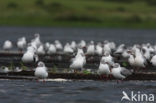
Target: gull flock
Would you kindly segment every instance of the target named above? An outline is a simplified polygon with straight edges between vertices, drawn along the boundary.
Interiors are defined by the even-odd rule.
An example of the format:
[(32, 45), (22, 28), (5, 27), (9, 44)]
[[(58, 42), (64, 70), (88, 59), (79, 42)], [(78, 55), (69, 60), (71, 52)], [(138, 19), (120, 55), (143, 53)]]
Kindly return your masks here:
[[(37, 68), (36, 66), (34, 74), (37, 78), (41, 78), (43, 79), (48, 77), (48, 69), (45, 65), (44, 62), (40, 61), (39, 56), (39, 55), (43, 55), (48, 54), (48, 55), (55, 54), (61, 52), (65, 54), (74, 55), (74, 56), (71, 60), (71, 64), (68, 66), (76, 73), (79, 71), (85, 70), (84, 66), (86, 65), (86, 56), (88, 55), (92, 55), (94, 60), (94, 55), (97, 55), (101, 57), (101, 59), (99, 63), (99, 68), (97, 68), (97, 74), (101, 76), (106, 78), (110, 76), (112, 76), (117, 79), (124, 79), (128, 76), (132, 74), (133, 72), (143, 68), (147, 68), (145, 67), (150, 64), (154, 66), (156, 66), (156, 45), (151, 45), (150, 43), (142, 44), (135, 44), (131, 46), (126, 46), (125, 44), (121, 44), (117, 46), (114, 42), (112, 42), (105, 40), (102, 42), (97, 42), (91, 41), (87, 43), (86, 41), (82, 40), (79, 42), (74, 41), (68, 42), (64, 45), (58, 40), (55, 40), (53, 43), (49, 42), (43, 43), (41, 40), (40, 35), (36, 33), (31, 41), (28, 42), (25, 37), (22, 37), (18, 39), (16, 45), (13, 45), (13, 44), (10, 40), (6, 40), (3, 45), (3, 49), (8, 52), (14, 47), (18, 48), (19, 52), (23, 52), (23, 55), (21, 59), (23, 63), (34, 63), (32, 62), (38, 63)], [(126, 69), (128, 68), (122, 66), (118, 61), (115, 61), (116, 58), (123, 58), (129, 64), (132, 69)], [(6, 73), (10, 71), (8, 67), (3, 66), (0, 70), (1, 72), (5, 72)], [(18, 72), (23, 71), (18, 67), (16, 67), (15, 71)]]

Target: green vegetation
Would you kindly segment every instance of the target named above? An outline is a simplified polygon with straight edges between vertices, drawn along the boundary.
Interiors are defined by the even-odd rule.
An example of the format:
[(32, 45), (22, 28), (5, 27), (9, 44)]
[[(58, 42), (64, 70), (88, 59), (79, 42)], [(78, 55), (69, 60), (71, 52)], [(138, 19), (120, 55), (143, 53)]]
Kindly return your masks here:
[(63, 26), (90, 27), (116, 27), (137, 28), (156, 28), (156, 0), (0, 0), (0, 25), (3, 26)]

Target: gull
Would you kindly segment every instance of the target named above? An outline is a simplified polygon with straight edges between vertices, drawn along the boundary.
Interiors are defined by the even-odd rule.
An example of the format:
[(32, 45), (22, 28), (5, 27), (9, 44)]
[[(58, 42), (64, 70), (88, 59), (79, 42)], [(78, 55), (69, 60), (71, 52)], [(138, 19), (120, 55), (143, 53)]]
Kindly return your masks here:
[(101, 56), (103, 51), (102, 44), (100, 43), (98, 43), (95, 48), (95, 53), (100, 56)]
[(128, 62), (132, 67), (135, 66), (135, 60), (133, 55), (131, 54), (130, 53), (128, 60)]
[(116, 46), (117, 45), (113, 42), (109, 42), (109, 48), (110, 46), (111, 50), (115, 50)]
[(85, 48), (86, 46), (86, 42), (83, 40), (82, 39), (78, 45), (80, 48)]
[(150, 62), (151, 62), (153, 66), (156, 66), (156, 55), (154, 55), (151, 60)]
[(115, 52), (115, 54), (121, 54), (124, 50), (125, 44), (120, 44), (122, 45), (119, 45)]
[(54, 44), (50, 44), (49, 48), (47, 52), (47, 53), (51, 55), (51, 54), (55, 54), (56, 52), (56, 48)]
[(17, 67), (14, 69), (14, 72), (21, 72), (23, 70), (21, 68)]
[(6, 73), (10, 72), (9, 68), (5, 66), (2, 66), (0, 72), (5, 73)]
[(48, 42), (46, 42), (44, 46), (46, 52), (47, 50), (48, 52), (49, 46), (50, 48), (50, 43)]
[(30, 49), (28, 50), (24, 53), (22, 57), (22, 61), (25, 63), (30, 63), (39, 61), (38, 60), (38, 55), (37, 55), (32, 51)]
[(114, 77), (117, 79), (122, 79), (122, 80), (126, 78), (128, 76), (132, 74), (132, 71), (129, 70), (123, 67), (120, 67), (120, 64), (116, 63), (112, 66), (114, 67), (111, 69), (111, 73), (113, 76)]
[(71, 45), (71, 48), (75, 51), (77, 47), (77, 45), (75, 41), (72, 41), (70, 47)]
[(108, 43), (104, 44), (104, 45), (103, 49), (104, 53), (109, 53), (110, 54), (111, 53), (111, 49), (109, 43)]
[(83, 54), (84, 56), (84, 52), (83, 49), (79, 48), (78, 47), (76, 58), (79, 54)]
[(107, 62), (109, 65), (113, 65), (114, 63), (113, 57), (108, 53), (104, 53), (106, 54), (103, 56), (102, 55), (101, 61)]
[(140, 50), (137, 48), (135, 51), (135, 59), (134, 57), (135, 62), (135, 66), (138, 67), (143, 67), (144, 68), (145, 67), (145, 63), (146, 63), (145, 59), (142, 54)]
[(44, 55), (45, 53), (45, 51), (43, 45), (40, 45), (38, 49), (37, 50), (37, 54), (40, 55)]
[(54, 45), (55, 43), (56, 50), (61, 51), (63, 48), (62, 44), (59, 42), (61, 41), (55, 40)]
[(76, 56), (73, 60), (70, 66), (70, 68), (75, 69), (83, 69), (84, 64), (85, 66), (86, 61), (85, 57), (83, 53), (81, 53), (77, 55)]
[(110, 73), (110, 68), (108, 63), (103, 61), (101, 61), (98, 69), (97, 72), (99, 75), (106, 75), (107, 78)]
[(19, 50), (20, 51), (21, 51), (25, 48), (27, 44), (26, 39), (25, 37), (21, 37), (23, 38), (19, 38), (17, 42), (17, 46)]
[(95, 51), (94, 41), (91, 41), (87, 48), (87, 50), (86, 54), (90, 55), (94, 55)]
[(38, 65), (35, 69), (35, 70), (34, 74), (36, 78), (40, 79), (44, 79), (43, 80), (47, 78), (48, 76), (47, 68), (44, 63), (40, 61), (38, 64)]
[(33, 35), (36, 37), (30, 42), (36, 43), (34, 44), (38, 47), (42, 44), (40, 40), (40, 34), (37, 33)]
[(6, 50), (10, 50), (13, 46), (11, 41), (10, 40), (6, 40), (3, 45), (3, 49)]
[(150, 60), (151, 56), (149, 48), (148, 49), (145, 45), (143, 48), (142, 46), (142, 50), (144, 54), (142, 55), (144, 56), (146, 60)]
[(68, 42), (64, 47), (64, 48), (63, 52), (68, 54), (69, 53), (73, 53), (74, 51)]
[(34, 45), (32, 45), (29, 43), (27, 48), (26, 51), (30, 51), (36, 53), (37, 51), (37, 47)]
[(124, 58), (129, 58), (130, 56), (129, 52), (128, 54), (129, 50), (130, 49), (127, 49), (123, 51), (122, 56)]

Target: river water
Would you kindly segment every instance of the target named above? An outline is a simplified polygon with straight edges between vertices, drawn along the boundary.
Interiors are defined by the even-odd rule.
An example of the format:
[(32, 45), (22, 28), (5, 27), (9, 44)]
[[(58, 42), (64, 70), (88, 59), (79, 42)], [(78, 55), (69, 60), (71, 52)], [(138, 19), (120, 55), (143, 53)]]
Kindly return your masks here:
[(145, 43), (149, 42), (153, 44), (156, 43), (156, 30), (152, 30), (136, 29), (115, 29), (91, 28), (59, 28), (41, 27), (0, 27), (0, 41), (1, 45), (6, 39), (13, 40), (11, 41), (16, 42), (17, 39), (22, 36), (26, 36), (28, 40), (32, 39), (34, 33), (40, 33), (42, 41), (48, 41), (52, 42), (57, 39), (64, 43), (67, 42), (69, 42), (73, 40), (79, 41), (83, 39), (83, 40), (90, 41), (92, 40), (97, 41), (101, 41), (108, 40), (113, 41), (118, 44), (124, 43), (129, 45), (137, 43)]
[[(13, 80), (0, 80), (0, 103), (121, 103), (121, 99), (123, 95), (122, 92), (125, 91), (130, 97), (130, 95), (132, 91), (136, 94), (138, 94), (138, 92), (149, 95), (150, 94), (156, 95), (156, 82), (152, 81), (134, 81), (122, 82), (118, 83), (115, 81), (110, 81), (106, 82), (102, 81), (75, 81), (55, 82), (56, 81), (50, 82), (44, 82), (46, 83), (33, 81)], [(124, 100), (122, 103), (129, 102), (125, 100)], [(156, 103), (154, 102), (149, 102), (152, 103)], [(143, 102), (138, 102), (141, 103)]]

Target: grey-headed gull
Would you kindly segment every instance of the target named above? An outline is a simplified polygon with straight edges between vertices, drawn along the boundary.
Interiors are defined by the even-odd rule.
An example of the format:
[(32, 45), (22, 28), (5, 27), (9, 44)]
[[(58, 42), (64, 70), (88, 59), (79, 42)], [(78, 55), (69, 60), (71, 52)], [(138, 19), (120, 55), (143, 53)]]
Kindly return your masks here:
[(27, 43), (27, 42), (25, 37), (22, 37), (18, 39), (17, 44), (18, 49), (21, 51), (26, 47)]
[(33, 51), (29, 50), (28, 50), (23, 54), (22, 59), (22, 61), (25, 63), (30, 63), (39, 61), (38, 60), (38, 55), (36, 55)]
[(122, 54), (124, 50), (125, 44), (120, 44), (122, 45), (119, 45), (115, 52), (117, 54)]
[(78, 45), (80, 48), (85, 48), (86, 46), (86, 42), (83, 40), (82, 39)]
[(108, 43), (104, 44), (104, 45), (103, 49), (104, 53), (108, 53), (111, 54), (111, 49), (109, 43)]
[(66, 42), (66, 46), (65, 44), (63, 52), (66, 54), (67, 53), (68, 54), (69, 53), (73, 53), (74, 51), (68, 42), (67, 44)]
[(60, 51), (64, 48), (63, 47), (60, 41), (59, 40), (55, 40), (54, 43), (57, 50)]
[(56, 49), (55, 45), (54, 44), (50, 44), (49, 49), (48, 48), (47, 52), (50, 56), (51, 54), (55, 54), (57, 50)]
[(38, 47), (42, 44), (40, 38), (40, 34), (37, 33), (33, 35), (36, 37), (30, 42), (36, 43), (34, 44)]
[(6, 73), (10, 72), (9, 68), (5, 66), (3, 66), (0, 68), (0, 72), (5, 73)]
[(102, 55), (103, 51), (102, 45), (103, 44), (99, 43), (95, 46), (95, 53), (100, 56)]
[(122, 79), (122, 80), (126, 78), (128, 76), (132, 74), (132, 71), (129, 70), (125, 68), (120, 66), (120, 64), (116, 63), (112, 66), (114, 67), (111, 69), (111, 73), (113, 76), (114, 77), (117, 79)]
[(88, 46), (87, 49), (87, 50), (86, 54), (90, 55), (94, 55), (95, 51), (94, 41), (91, 41)]
[(75, 41), (72, 41), (70, 45), (73, 50), (75, 51), (77, 47), (77, 45)]
[(6, 40), (3, 45), (3, 49), (6, 50), (10, 50), (13, 46), (11, 41), (10, 40)]
[(21, 72), (23, 70), (19, 67), (15, 67), (14, 72)]
[(106, 75), (108, 77), (110, 74), (111, 73), (110, 70), (109, 64), (103, 61), (101, 61), (98, 69), (97, 72), (99, 75)]
[(44, 55), (45, 54), (45, 50), (43, 45), (40, 45), (38, 49), (37, 50), (37, 54), (40, 55)]
[(73, 60), (70, 66), (70, 68), (75, 69), (83, 69), (84, 64), (85, 66), (86, 60), (86, 59), (83, 53), (78, 53), (80, 54), (77, 54), (75, 58)]
[(151, 60), (150, 62), (151, 62), (153, 66), (156, 66), (156, 55), (154, 55)]
[(47, 68), (44, 63), (40, 61), (38, 64), (38, 65), (35, 69), (34, 76), (35, 74), (35, 78), (36, 77), (39, 79), (46, 79), (48, 76)]
[(111, 65), (115, 64), (114, 63), (113, 57), (108, 53), (104, 53), (106, 54), (103, 56), (102, 55), (101, 61), (103, 61), (109, 63)]

